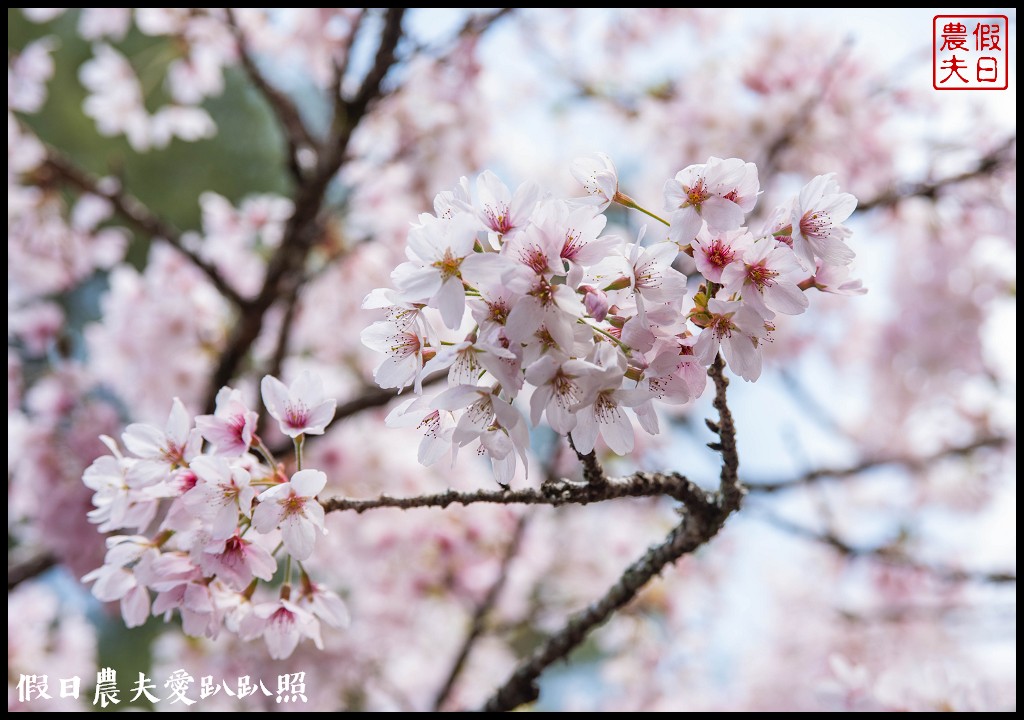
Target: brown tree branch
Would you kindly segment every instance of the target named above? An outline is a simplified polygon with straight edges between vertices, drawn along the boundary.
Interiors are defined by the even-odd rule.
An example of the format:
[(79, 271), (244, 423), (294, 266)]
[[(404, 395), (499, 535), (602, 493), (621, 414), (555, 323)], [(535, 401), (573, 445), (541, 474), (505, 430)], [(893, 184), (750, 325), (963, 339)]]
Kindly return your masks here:
[(682, 475), (676, 474), (639, 472), (621, 479), (610, 480), (604, 485), (575, 482), (564, 479), (544, 482), (539, 488), (484, 490), (462, 492), (451, 489), (441, 493), (404, 497), (381, 496), (369, 499), (329, 498), (320, 501), (326, 512), (353, 511), (360, 514), (369, 510), (385, 508), (408, 509), (430, 507), (445, 508), (453, 504), (466, 505), (482, 503), (562, 506), (572, 504), (583, 505), (630, 497), (668, 497), (684, 502), (697, 492), (695, 485)]
[(184, 245), (181, 232), (156, 214), (138, 199), (118, 186), (112, 189), (108, 187), (98, 178), (85, 170), (54, 148), (46, 145), (47, 155), (42, 166), (52, 172), (58, 179), (82, 192), (93, 194), (109, 201), (117, 213), (133, 228), (149, 238), (166, 242), (190, 260), (199, 270), (205, 274), (215, 288), (227, 299), (237, 307), (245, 306), (246, 301), (220, 274), (216, 268)]
[(679, 493), (683, 503), (682, 520), (661, 544), (651, 548), (627, 569), (616, 583), (596, 602), (571, 617), (564, 627), (546, 640), (525, 660), (519, 665), (508, 680), (491, 696), (482, 709), (486, 712), (510, 711), (539, 697), (537, 679), (552, 664), (567, 657), (591, 632), (609, 619), (613, 613), (630, 602), (650, 580), (683, 555), (693, 551), (706, 543), (717, 534), (729, 516), (739, 508), (744, 492), (739, 480), (734, 424), (726, 402), (727, 380), (724, 375), (724, 362), (719, 357), (709, 370), (716, 387), (715, 407), (719, 412), (718, 423), (709, 422), (709, 427), (719, 435), (720, 442), (712, 445), (723, 455), (719, 492), (708, 493), (687, 482)]
[(746, 488), (750, 493), (774, 493), (804, 487), (828, 480), (836, 480), (855, 476), (876, 468), (887, 466), (899, 466), (914, 470), (919, 470), (927, 467), (938, 461), (948, 458), (968, 456), (981, 449), (1001, 447), (1009, 441), (1005, 436), (984, 436), (969, 443), (949, 447), (924, 457), (902, 456), (892, 456), (867, 459), (850, 466), (839, 468), (820, 468), (793, 479), (774, 481), (747, 481)]
[(826, 545), (842, 555), (851, 558), (865, 558), (925, 573), (947, 582), (963, 582), (968, 581), (1000, 584), (1009, 583), (1016, 583), (1016, 573), (1007, 571), (981, 571), (956, 568), (945, 565), (922, 562), (907, 555), (893, 543), (867, 547), (857, 546), (841, 538), (832, 531), (819, 532), (772, 514), (762, 514), (753, 515), (790, 534)]
[(586, 482), (593, 486), (599, 486), (606, 485), (609, 481), (607, 476), (596, 456), (596, 452), (593, 450), (585, 454), (580, 452), (575, 445), (571, 433), (568, 435), (568, 441), (571, 448), (576, 455), (583, 467), (583, 475)]
[(225, 8), (226, 16), (226, 24), (237, 44), (240, 63), (250, 81), (265, 99), (281, 128), (287, 148), (289, 170), (297, 181), (302, 180), (302, 170), (299, 158), (299, 152), (303, 147), (315, 150), (318, 146), (301, 117), (297, 107), (284, 93), (273, 86), (259, 69), (252, 55), (246, 38), (232, 8)]
[(395, 50), (402, 36), (402, 20), (405, 8), (388, 8), (375, 60), (365, 76), (359, 90), (351, 100), (338, 100), (331, 125), (330, 146), (320, 153), (316, 172), (309, 176), (304, 176), (295, 192), (293, 213), (286, 225), (282, 242), (268, 264), (263, 286), (255, 298), (248, 303), (223, 351), (208, 388), (206, 407), (212, 412), (217, 391), (232, 380), (262, 329), (266, 312), (280, 298), (286, 296), (305, 279), (304, 268), (309, 254), (321, 237), (320, 215), (327, 187), (341, 166), (349, 143), (356, 128), (373, 103), (381, 95), (383, 79), (396, 61)]
[(501, 560), (496, 578), (474, 612), (467, 632), (444, 683), (438, 693), (433, 705), (434, 711), (440, 711), (450, 696), (473, 648), (484, 632), (486, 619), (495, 606), (506, 584), (510, 567), (520, 548), (528, 517), (524, 515), (519, 518), (511, 539)]
[(913, 197), (936, 198), (946, 189), (974, 179), (989, 175), (1005, 166), (1009, 167), (1015, 165), (1014, 153), (1016, 138), (1014, 134), (987, 153), (980, 157), (974, 166), (963, 172), (942, 178), (917, 182), (899, 184), (870, 200), (858, 204), (857, 212), (864, 212), (881, 207), (891, 207), (906, 199)]
[(43, 552), (12, 564), (9, 560), (8, 581), (9, 592), (23, 582), (35, 577), (54, 567), (57, 563), (56, 557), (51, 554)]
[(764, 158), (758, 164), (760, 177), (763, 179), (775, 173), (780, 156), (802, 133), (812, 118), (815, 108), (819, 106), (832, 86), (838, 72), (850, 49), (850, 42), (845, 42), (827, 63), (815, 92), (808, 96), (785, 124), (779, 133), (766, 149)]

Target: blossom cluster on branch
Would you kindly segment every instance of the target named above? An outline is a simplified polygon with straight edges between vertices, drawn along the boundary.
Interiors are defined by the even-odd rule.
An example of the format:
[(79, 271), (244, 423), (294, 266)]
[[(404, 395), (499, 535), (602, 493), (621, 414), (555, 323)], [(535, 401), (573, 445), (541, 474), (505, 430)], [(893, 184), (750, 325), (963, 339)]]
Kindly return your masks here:
[[(302, 564), (313, 552), (317, 534), (324, 533), (324, 510), (316, 498), (326, 485), (326, 474), (314, 469), (299, 469), (289, 477), (256, 433), (258, 414), (247, 408), (239, 391), (226, 387), (218, 394), (215, 414), (191, 418), (180, 400), (175, 399), (165, 428), (139, 423), (129, 425), (122, 435), (126, 456), (111, 437), (103, 437), (112, 454), (100, 457), (86, 470), (82, 481), (95, 492), (90, 519), (103, 532), (156, 528), (155, 535), (116, 535), (108, 537), (105, 564), (85, 576), (98, 600), (119, 602), (128, 627), (143, 625), (150, 613), (168, 618), (177, 609), (187, 635), (216, 637), (223, 627), (245, 639), (264, 637), (272, 658), (289, 657), (302, 637), (310, 638), (321, 648), (320, 621), (339, 628), (347, 623), (347, 610), (338, 595), (312, 581)], [(298, 468), (305, 436), (322, 434), (334, 416), (336, 400), (324, 398), (321, 380), (307, 371), (288, 386), (269, 375), (262, 382), (263, 403), (284, 434), (294, 439)], [(261, 582), (270, 583), (279, 569), (277, 555), (284, 556), (282, 583), (276, 599), (255, 596)], [(300, 583), (293, 596), (291, 583), (297, 566)]]
[[(527, 422), (513, 402), (527, 389), (531, 425), (538, 426), (543, 416), (554, 432), (570, 436), (578, 453), (590, 454), (600, 438), (617, 454), (629, 454), (636, 442), (627, 409), (648, 434), (660, 432), (654, 401), (681, 405), (703, 394), (707, 369), (722, 350), (731, 370), (751, 382), (761, 375), (761, 349), (770, 339), (776, 312), (795, 315), (806, 310), (810, 288), (841, 294), (863, 294), (860, 282), (846, 279), (854, 254), (845, 241), (852, 232), (842, 224), (857, 206), (854, 196), (841, 192), (833, 174), (815, 177), (788, 205), (775, 209), (765, 227), (752, 230), (743, 224), (761, 192), (755, 165), (737, 158), (716, 158), (685, 168), (664, 184), (665, 221), (619, 191), (616, 169), (606, 154), (577, 159), (571, 170), (590, 195), (567, 200), (548, 196), (530, 182), (512, 191), (488, 170), (477, 178), (474, 198), (468, 179), (435, 197), (433, 215), (423, 213), (408, 233), (407, 260), (391, 273), (395, 288), (374, 290), (364, 299), (364, 308), (384, 308), (387, 316), (362, 332), (363, 343), (387, 356), (374, 372), (380, 387), (401, 389), (411, 384), (421, 396), (423, 376), (446, 370), (449, 389), (405, 402), (390, 415), (387, 422), (425, 430), (418, 458), (426, 466), (467, 445), (489, 458), (498, 483), (507, 485), (530, 445)], [(605, 210), (614, 202), (644, 212), (668, 226), (667, 236), (645, 244), (645, 226), (634, 240), (607, 233)], [(681, 252), (693, 256), (701, 278), (688, 298), (688, 278), (674, 267)]]

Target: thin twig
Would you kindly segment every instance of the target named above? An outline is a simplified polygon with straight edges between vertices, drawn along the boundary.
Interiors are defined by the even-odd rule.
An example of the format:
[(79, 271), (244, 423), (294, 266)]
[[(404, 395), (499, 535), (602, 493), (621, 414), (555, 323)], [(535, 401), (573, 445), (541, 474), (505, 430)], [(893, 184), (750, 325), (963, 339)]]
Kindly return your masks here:
[(683, 504), (681, 521), (661, 544), (651, 548), (627, 569), (620, 578), (599, 600), (570, 618), (564, 627), (546, 640), (525, 660), (519, 665), (508, 680), (492, 695), (482, 709), (487, 712), (510, 711), (539, 697), (537, 679), (549, 666), (567, 657), (590, 633), (609, 619), (613, 613), (631, 601), (653, 577), (682, 556), (702, 546), (717, 534), (729, 516), (738, 509), (744, 492), (739, 479), (734, 424), (726, 400), (727, 380), (724, 376), (724, 363), (719, 357), (709, 370), (716, 387), (715, 407), (719, 412), (718, 423), (708, 421), (708, 426), (719, 435), (720, 441), (714, 447), (723, 455), (719, 492), (709, 494), (691, 483), (681, 483), (679, 497)]
[(344, 79), (350, 65), (352, 53), (356, 38), (369, 12), (369, 8), (361, 8), (339, 50), (339, 56), (334, 64), (334, 74), (331, 84), (334, 94), (333, 100), (336, 104), (342, 96)]
[(569, 445), (576, 455), (583, 467), (583, 475), (586, 482), (591, 485), (596, 486), (604, 485), (608, 483), (608, 478), (602, 466), (596, 456), (596, 452), (593, 450), (586, 454), (582, 453), (577, 449), (570, 432), (568, 437)]
[(849, 466), (838, 468), (819, 468), (792, 479), (775, 481), (753, 481), (748, 479), (746, 486), (750, 493), (772, 493), (804, 487), (824, 481), (841, 479), (855, 476), (880, 467), (889, 466), (899, 466), (911, 469), (923, 469), (942, 459), (967, 456), (981, 449), (999, 447), (1008, 443), (1008, 438), (1001, 436), (984, 436), (969, 443), (949, 447), (924, 457), (894, 456), (870, 458)]
[(297, 181), (302, 180), (302, 171), (298, 153), (303, 147), (313, 149), (318, 146), (301, 117), (297, 107), (284, 93), (273, 86), (266, 78), (257, 65), (251, 53), (247, 40), (232, 8), (225, 8), (227, 25), (237, 44), (240, 63), (247, 76), (269, 105), (281, 128), (287, 147), (289, 169)]
[(943, 190), (974, 179), (990, 175), (1003, 166), (1010, 167), (1015, 165), (1014, 152), (1016, 138), (1015, 134), (979, 158), (975, 166), (963, 172), (946, 177), (913, 183), (902, 183), (870, 200), (858, 203), (857, 212), (864, 212), (881, 207), (891, 207), (906, 199), (913, 197), (936, 198)]
[(99, 196), (109, 201), (115, 210), (128, 224), (149, 238), (166, 242), (190, 260), (199, 270), (203, 272), (220, 293), (237, 307), (245, 307), (246, 301), (220, 274), (216, 268), (184, 245), (181, 232), (166, 220), (159, 216), (137, 198), (119, 187), (110, 188), (98, 178), (76, 164), (69, 158), (51, 146), (46, 146), (47, 155), (43, 165), (54, 173), (59, 179), (83, 192)]
[(450, 696), (473, 648), (484, 632), (486, 619), (495, 606), (506, 584), (510, 567), (521, 547), (528, 516), (523, 515), (518, 520), (511, 539), (501, 560), (496, 578), (474, 611), (469, 628), (444, 683), (438, 693), (433, 706), (434, 711), (440, 711)]
[(938, 579), (949, 582), (963, 582), (968, 581), (1000, 584), (1016, 582), (1016, 572), (1000, 571), (983, 571), (955, 568), (944, 565), (927, 563), (910, 557), (892, 543), (865, 547), (854, 545), (831, 531), (820, 532), (792, 522), (776, 515), (761, 512), (750, 515), (769, 523), (774, 527), (796, 536), (824, 544), (848, 558), (866, 558), (912, 570), (926, 573)]
[(667, 497), (683, 501), (693, 496), (695, 486), (686, 478), (678, 474), (639, 472), (625, 478), (610, 480), (603, 486), (566, 480), (546, 481), (538, 488), (483, 490), (462, 492), (451, 489), (441, 493), (404, 497), (381, 496), (369, 499), (330, 498), (320, 501), (326, 512), (352, 511), (360, 514), (369, 510), (385, 508), (408, 509), (429, 507), (444, 508), (454, 504), (465, 505), (482, 503), (562, 506), (572, 504), (582, 505), (630, 497)]

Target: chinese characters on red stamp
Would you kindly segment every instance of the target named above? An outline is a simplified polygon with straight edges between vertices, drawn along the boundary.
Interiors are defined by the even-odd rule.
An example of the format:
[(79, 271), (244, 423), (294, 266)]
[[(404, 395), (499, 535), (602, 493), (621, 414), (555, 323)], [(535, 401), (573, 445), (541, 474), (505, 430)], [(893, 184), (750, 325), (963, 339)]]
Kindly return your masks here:
[(1008, 88), (1009, 57), (1008, 48), (1009, 40), (1007, 15), (936, 15), (933, 19), (933, 87), (938, 90), (1004, 90)]

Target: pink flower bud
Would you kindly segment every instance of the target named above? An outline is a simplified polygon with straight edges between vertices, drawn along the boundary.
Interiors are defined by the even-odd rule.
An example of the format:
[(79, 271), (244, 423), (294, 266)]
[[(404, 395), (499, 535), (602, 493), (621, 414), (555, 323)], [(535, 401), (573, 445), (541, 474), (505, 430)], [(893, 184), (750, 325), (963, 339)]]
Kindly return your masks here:
[(609, 309), (609, 302), (606, 293), (589, 285), (583, 285), (579, 287), (584, 293), (584, 304), (589, 314), (597, 321), (603, 321), (607, 314)]

